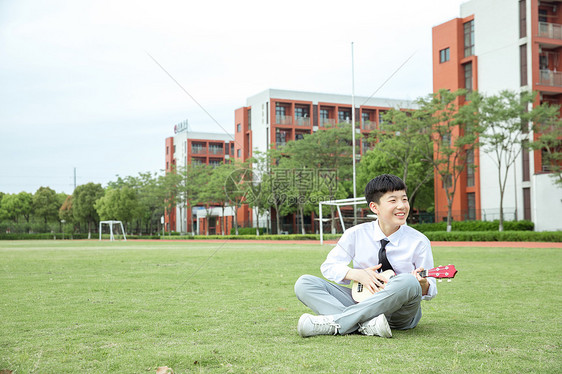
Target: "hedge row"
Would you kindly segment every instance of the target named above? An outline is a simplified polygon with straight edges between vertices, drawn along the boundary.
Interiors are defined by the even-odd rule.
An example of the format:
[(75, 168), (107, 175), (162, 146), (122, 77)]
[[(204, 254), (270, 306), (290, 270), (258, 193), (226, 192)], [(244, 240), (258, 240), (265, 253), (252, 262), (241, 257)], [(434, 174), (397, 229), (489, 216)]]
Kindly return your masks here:
[[(468, 232), (449, 232), (443, 231), (439, 232), (433, 231), (425, 234), (432, 241), (489, 241), (538, 242), (562, 242), (562, 231), (550, 232), (518, 231), (514, 231), (494, 232), (490, 231)], [(319, 235), (309, 234), (305, 235), (291, 234), (289, 235), (262, 235), (258, 236), (254, 235), (229, 235), (225, 236), (217, 235), (202, 236), (198, 235), (194, 236), (190, 236), (162, 237), (162, 239), (181, 239), (185, 240), (198, 239), (240, 240), (320, 240)], [(342, 235), (338, 234), (325, 234), (323, 240), (337, 240)]]
[(426, 235), (431, 241), (501, 241), (524, 242), (562, 242), (562, 231), (548, 232), (520, 231), (508, 231), (498, 232), (487, 231), (471, 232), (449, 232), (443, 231), (441, 232), (427, 232)]
[[(444, 231), (431, 231), (425, 234), (432, 241), (502, 241), (525, 242), (562, 242), (562, 231), (548, 232), (520, 231), (507, 231), (501, 232), (495, 231), (477, 231), (473, 232), (457, 231), (448, 232)], [(311, 234), (302, 235), (298, 234), (291, 234), (289, 235), (262, 235), (258, 236), (254, 235), (213, 235), (205, 236), (201, 235), (191, 236), (168, 236), (148, 235), (140, 236), (132, 235), (126, 237), (130, 240), (143, 239), (182, 240), (205, 239), (234, 240), (320, 240), (319, 235)], [(63, 239), (62, 234), (58, 233), (54, 234), (0, 234), (0, 240), (59, 240)], [(64, 239), (87, 239), (87, 234), (75, 234), (71, 237), (65, 234)], [(337, 240), (342, 235), (338, 234), (325, 234), (323, 240)], [(103, 239), (108, 240), (110, 235), (104, 234)], [(93, 235), (92, 239), (98, 239), (97, 235)]]
[[(88, 233), (78, 234), (72, 234), (52, 233), (5, 233), (0, 235), (0, 240), (48, 240), (53, 239), (57, 240), (68, 239), (88, 239)], [(93, 238), (97, 234), (92, 234)]]
[[(499, 220), (492, 221), (464, 221), (452, 222), (452, 231), (457, 232), (467, 232), (494, 231), (498, 232), (499, 228)], [(504, 221), (504, 231), (534, 231), (534, 223), (526, 220), (522, 220), (520, 221)], [(409, 225), (417, 230), (427, 234), (428, 232), (441, 231), (446, 231), (446, 222), (439, 222), (437, 223), (409, 224)]]

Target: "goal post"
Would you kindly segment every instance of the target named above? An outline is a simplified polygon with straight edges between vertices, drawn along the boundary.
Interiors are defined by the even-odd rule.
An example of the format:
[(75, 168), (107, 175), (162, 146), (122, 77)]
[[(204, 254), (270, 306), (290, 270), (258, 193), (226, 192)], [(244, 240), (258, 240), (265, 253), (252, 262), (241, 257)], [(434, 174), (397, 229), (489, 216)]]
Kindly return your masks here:
[(342, 206), (351, 205), (353, 206), (367, 204), (366, 198), (362, 197), (357, 198), (351, 198), (335, 200), (331, 200), (323, 201), (319, 202), (319, 208), (320, 244), (323, 245), (323, 221), (324, 223), (323, 215), (323, 211), (322, 209), (323, 205), (332, 206), (336, 206), (337, 208), (340, 221), (344, 233), (346, 229), (340, 207)]
[(114, 241), (115, 239), (114, 233), (113, 229), (114, 225), (120, 225), (121, 231), (123, 236), (123, 240), (126, 241), (126, 235), (123, 226), (122, 221), (114, 220), (111, 220), (107, 221), (100, 221), (99, 226), (99, 239), (101, 242), (102, 238), (102, 228), (104, 224), (105, 224), (109, 225), (110, 235), (110, 241)]

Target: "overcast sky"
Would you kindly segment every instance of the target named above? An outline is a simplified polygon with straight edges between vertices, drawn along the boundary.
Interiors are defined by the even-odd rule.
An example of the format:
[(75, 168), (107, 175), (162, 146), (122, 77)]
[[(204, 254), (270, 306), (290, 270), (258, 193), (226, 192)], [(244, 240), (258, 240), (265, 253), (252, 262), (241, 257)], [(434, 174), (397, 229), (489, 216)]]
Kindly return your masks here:
[[(173, 135), (173, 125), (187, 119), (193, 131), (234, 132), (234, 110), (246, 104), (246, 98), (269, 88), (345, 94), (351, 94), (351, 43), (354, 43), (355, 95), (370, 96), (410, 57), (407, 62), (374, 96), (413, 100), (432, 91), (431, 27), (459, 16), (462, 0), (342, 1), (216, 1), (212, 0), (182, 1), (80, 1), (0, 0), (0, 191), (5, 193), (34, 192), (41, 186), (48, 186), (59, 192), (73, 193), (75, 167), (78, 185), (90, 182), (106, 184), (118, 175), (127, 176), (146, 171), (157, 172), (164, 168), (165, 138)], [(215, 123), (158, 65), (150, 56), (163, 66), (220, 124)]]

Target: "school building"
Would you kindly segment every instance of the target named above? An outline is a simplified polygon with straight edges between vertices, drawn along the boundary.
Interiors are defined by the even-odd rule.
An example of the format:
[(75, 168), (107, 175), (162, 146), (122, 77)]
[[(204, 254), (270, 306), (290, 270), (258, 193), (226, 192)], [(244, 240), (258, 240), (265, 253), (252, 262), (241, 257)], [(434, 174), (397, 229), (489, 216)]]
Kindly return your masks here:
[[(189, 164), (196, 164), (217, 165), (230, 159), (234, 151), (234, 134), (195, 132), (189, 130), (188, 120), (174, 125), (174, 135), (165, 139), (165, 169), (166, 173), (179, 170)], [(220, 234), (224, 231), (228, 235), (233, 225), (234, 211), (230, 208), (222, 209), (218, 207), (208, 206), (192, 206), (185, 202), (181, 202), (173, 209), (164, 215), (165, 231), (192, 232), (199, 234)], [(211, 212), (210, 219), (207, 219), (207, 209)]]
[[(304, 135), (332, 127), (339, 123), (352, 123), (352, 95), (345, 95), (272, 89), (269, 89), (247, 98), (245, 106), (235, 110), (234, 135), (190, 132), (185, 124), (175, 125), (175, 136), (166, 139), (166, 171), (194, 162), (209, 164), (217, 163), (230, 159), (245, 161), (256, 151), (266, 152), (269, 148), (282, 146), (290, 141), (302, 139)], [(367, 134), (381, 123), (384, 112), (393, 108), (412, 109), (416, 106), (411, 101), (383, 98), (358, 96), (354, 98), (357, 133)], [(221, 233), (220, 224), (223, 220), (220, 216), (208, 223), (201, 211), (201, 207), (196, 207), (189, 213), (185, 204), (178, 204), (175, 210), (165, 215), (166, 230), (203, 233), (207, 224), (212, 232)], [(245, 207), (237, 211), (237, 221), (240, 226), (255, 226), (258, 222), (252, 209)], [(294, 217), (284, 217), (282, 232), (297, 232), (297, 225)], [(314, 232), (318, 230), (317, 225), (311, 217), (306, 217), (307, 232)], [(271, 223), (271, 216), (260, 217), (259, 227), (275, 227)], [(367, 151), (370, 146), (367, 142), (361, 142), (357, 135), (357, 145), (361, 154)], [(227, 214), (226, 233), (232, 226), (233, 213), (228, 210)]]
[[(433, 28), (433, 90), (446, 89), (454, 91), (460, 88), (479, 91), (485, 94), (496, 94), (505, 89), (514, 91), (529, 90), (538, 92), (537, 105), (546, 102), (562, 106), (562, 63), (560, 56), (562, 49), (562, 1), (516, 0), (471, 0), (461, 5), (460, 16)], [(514, 166), (510, 169), (504, 199), (505, 220), (524, 219), (534, 221), (536, 231), (562, 230), (562, 190), (555, 186), (549, 175), (549, 166), (542, 162), (542, 152), (523, 150)], [(491, 220), (499, 218), (499, 190), (496, 164), (491, 155), (476, 149), (471, 160), (477, 167), (466, 172), (455, 195), (453, 210), (455, 220), (474, 219)], [(435, 176), (435, 201), (436, 219), (441, 221), (447, 210), (447, 201), (440, 177)], [(536, 135), (529, 129), (526, 135), (531, 142)]]

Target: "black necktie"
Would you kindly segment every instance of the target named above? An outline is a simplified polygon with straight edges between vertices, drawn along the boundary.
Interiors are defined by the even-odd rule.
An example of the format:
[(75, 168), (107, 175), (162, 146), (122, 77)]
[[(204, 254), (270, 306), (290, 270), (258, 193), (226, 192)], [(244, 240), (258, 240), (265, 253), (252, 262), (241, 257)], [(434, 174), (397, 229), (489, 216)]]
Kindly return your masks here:
[(393, 269), (387, 258), (385, 246), (390, 242), (388, 240), (384, 239), (380, 240), (381, 246), (379, 252), (379, 263), (383, 264), (382, 265), (380, 269), (381, 272), (387, 270), (393, 270)]

